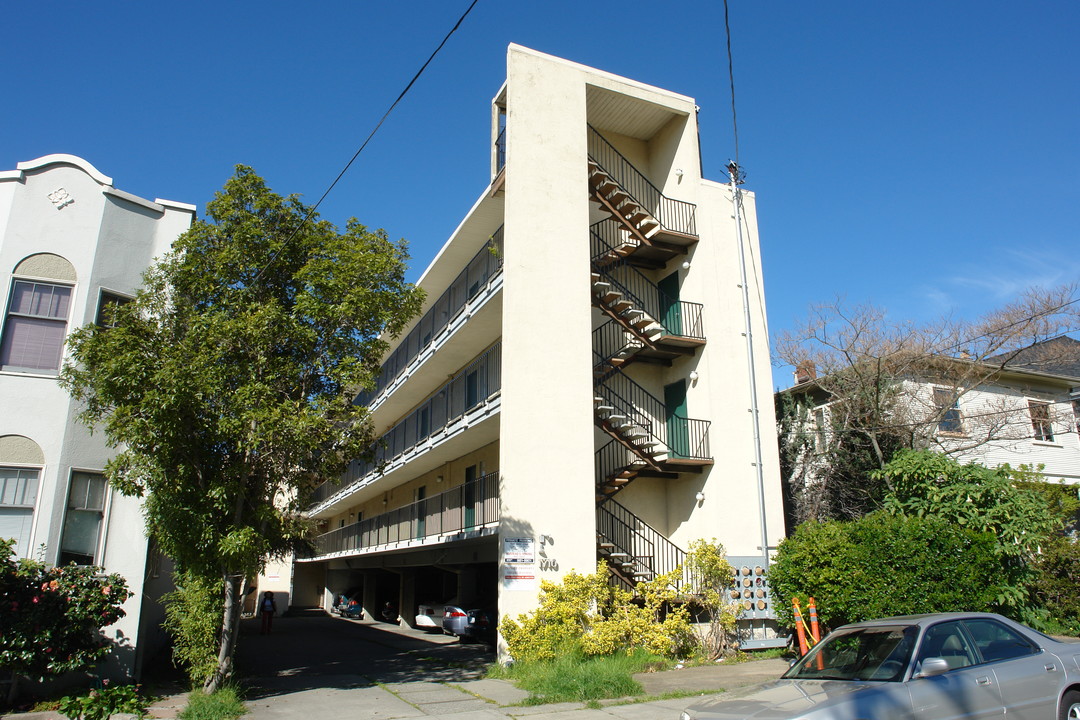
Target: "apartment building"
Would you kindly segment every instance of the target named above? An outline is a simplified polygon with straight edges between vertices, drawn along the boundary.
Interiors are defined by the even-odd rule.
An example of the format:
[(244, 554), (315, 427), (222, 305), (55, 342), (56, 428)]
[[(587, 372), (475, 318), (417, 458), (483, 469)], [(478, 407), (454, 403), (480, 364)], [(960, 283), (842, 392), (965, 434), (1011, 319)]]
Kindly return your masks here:
[(411, 625), (420, 602), (491, 608), (510, 617), (535, 608), (541, 579), (556, 581), (569, 571), (592, 572), (599, 558), (608, 558), (617, 581), (628, 585), (674, 568), (692, 540), (716, 538), (737, 565), (747, 645), (769, 644), (772, 612), (765, 575), (769, 552), (783, 536), (783, 515), (771, 393), (752, 379), (770, 376), (754, 195), (740, 189), (737, 213), (731, 183), (702, 178), (695, 100), (511, 44), (507, 56), (507, 80), (491, 102), (491, 180), (418, 281), (428, 295), (423, 312), (390, 348), (375, 390), (362, 396), (381, 436), (374, 463), (355, 461), (345, 476), (319, 486), (307, 514), (321, 526), (314, 551), (265, 587), (290, 594), (292, 606), (329, 606), (335, 594), (356, 589), (373, 619), (389, 606)]
[(0, 447), (0, 537), (16, 539), (16, 554), (54, 564), (93, 564), (123, 575), (134, 595), (123, 607), (127, 616), (105, 630), (116, 646), (105, 671), (117, 677), (137, 677), (143, 661), (165, 642), (156, 600), (172, 580), (168, 569), (148, 547), (139, 501), (110, 491), (102, 472), (110, 453), (102, 433), (92, 434), (77, 420), (78, 408), (56, 381), (64, 359), (66, 335), (75, 328), (93, 322), (108, 322), (108, 307), (132, 297), (153, 257), (166, 250), (193, 221), (195, 206), (158, 199), (152, 202), (115, 188), (112, 180), (80, 157), (57, 154), (18, 164), (16, 170), (0, 172), (0, 298), (4, 303), (0, 324)]

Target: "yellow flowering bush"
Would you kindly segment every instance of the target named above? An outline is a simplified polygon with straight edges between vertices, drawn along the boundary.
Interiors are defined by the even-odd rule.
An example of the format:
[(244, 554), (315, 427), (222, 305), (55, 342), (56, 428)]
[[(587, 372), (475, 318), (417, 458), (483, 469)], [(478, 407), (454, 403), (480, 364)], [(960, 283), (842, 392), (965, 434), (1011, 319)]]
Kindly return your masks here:
[(676, 597), (674, 583), (681, 570), (638, 584), (636, 599), (628, 591), (608, 585), (608, 567), (601, 560), (595, 574), (585, 575), (573, 572), (564, 576), (562, 583), (542, 582), (539, 607), (531, 613), (519, 615), (517, 619), (504, 618), (500, 627), (514, 661), (552, 660), (561, 653), (578, 652), (587, 656), (609, 655), (643, 649), (658, 655), (673, 657), (686, 655), (692, 647), (693, 630), (685, 606), (670, 604)]

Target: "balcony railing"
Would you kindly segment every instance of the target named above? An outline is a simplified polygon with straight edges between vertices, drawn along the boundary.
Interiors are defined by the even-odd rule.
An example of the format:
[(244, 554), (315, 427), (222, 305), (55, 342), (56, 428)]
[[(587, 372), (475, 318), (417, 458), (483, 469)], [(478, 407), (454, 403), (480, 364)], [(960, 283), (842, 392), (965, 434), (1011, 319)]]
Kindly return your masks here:
[(503, 261), (503, 229), (500, 225), (486, 245), (474, 256), (449, 287), (423, 316), (383, 365), (372, 390), (360, 393), (354, 402), (358, 405), (367, 406), (393, 383), (421, 352), (432, 344), (470, 301), (482, 292), (494, 276), (501, 270)]
[(506, 129), (504, 125), (500, 130), (500, 131), (495, 142), (496, 158), (496, 173), (500, 172), (506, 164)]
[(588, 137), (588, 154), (605, 171), (629, 193), (633, 200), (656, 218), (664, 228), (687, 235), (696, 236), (696, 208), (694, 204), (666, 197), (635, 167), (590, 125)]
[(371, 549), (384, 545), (448, 535), (477, 529), (498, 521), (500, 517), (499, 500), (499, 474), (494, 472), (446, 491), (318, 536), (314, 543), (316, 557), (320, 556)]
[(631, 422), (646, 431), (648, 435), (662, 443), (668, 450), (668, 460), (690, 459), (697, 460), (711, 460), (709, 441), (710, 421), (688, 418), (669, 412), (665, 404), (619, 370), (606, 376), (595, 388), (596, 394)]
[(354, 460), (342, 477), (335, 481), (328, 481), (315, 488), (312, 495), (312, 507), (322, 502), (381, 468), (428, 439), (436, 436), (448, 426), (460, 419), (464, 414), (482, 405), (501, 391), (501, 341), (487, 350), (379, 439), (372, 460)]

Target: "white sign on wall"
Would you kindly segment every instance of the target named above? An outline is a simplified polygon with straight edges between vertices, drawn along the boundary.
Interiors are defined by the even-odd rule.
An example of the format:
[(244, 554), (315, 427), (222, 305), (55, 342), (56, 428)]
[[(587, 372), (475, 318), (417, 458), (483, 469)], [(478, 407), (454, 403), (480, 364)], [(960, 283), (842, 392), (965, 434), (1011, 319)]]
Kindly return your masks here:
[(535, 562), (534, 538), (504, 538), (503, 543), (504, 543), (503, 564), (531, 564)]

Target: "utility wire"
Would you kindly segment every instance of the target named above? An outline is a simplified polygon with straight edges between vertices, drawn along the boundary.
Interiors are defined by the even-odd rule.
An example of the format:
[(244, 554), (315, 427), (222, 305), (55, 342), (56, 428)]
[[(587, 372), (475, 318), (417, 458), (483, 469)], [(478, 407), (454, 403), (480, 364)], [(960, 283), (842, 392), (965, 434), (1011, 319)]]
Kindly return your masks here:
[(732, 50), (728, 0), (724, 0), (724, 16), (730, 87), (734, 141), (735, 157), (736, 166), (741, 169), (739, 158), (739, 149), (735, 97), (735, 90), (733, 68), (733, 55)]
[(276, 261), (282, 251), (286, 248), (301, 229), (313, 216), (321, 204), (342, 178), (369, 143), (388, 117), (402, 100), (453, 34), (460, 26), (479, 0), (473, 0), (454, 25), (386, 111), (364, 141), (318, 200), (309, 210), (307, 214), (289, 235), (256, 277), (256, 281), (260, 278), (265, 270)]

